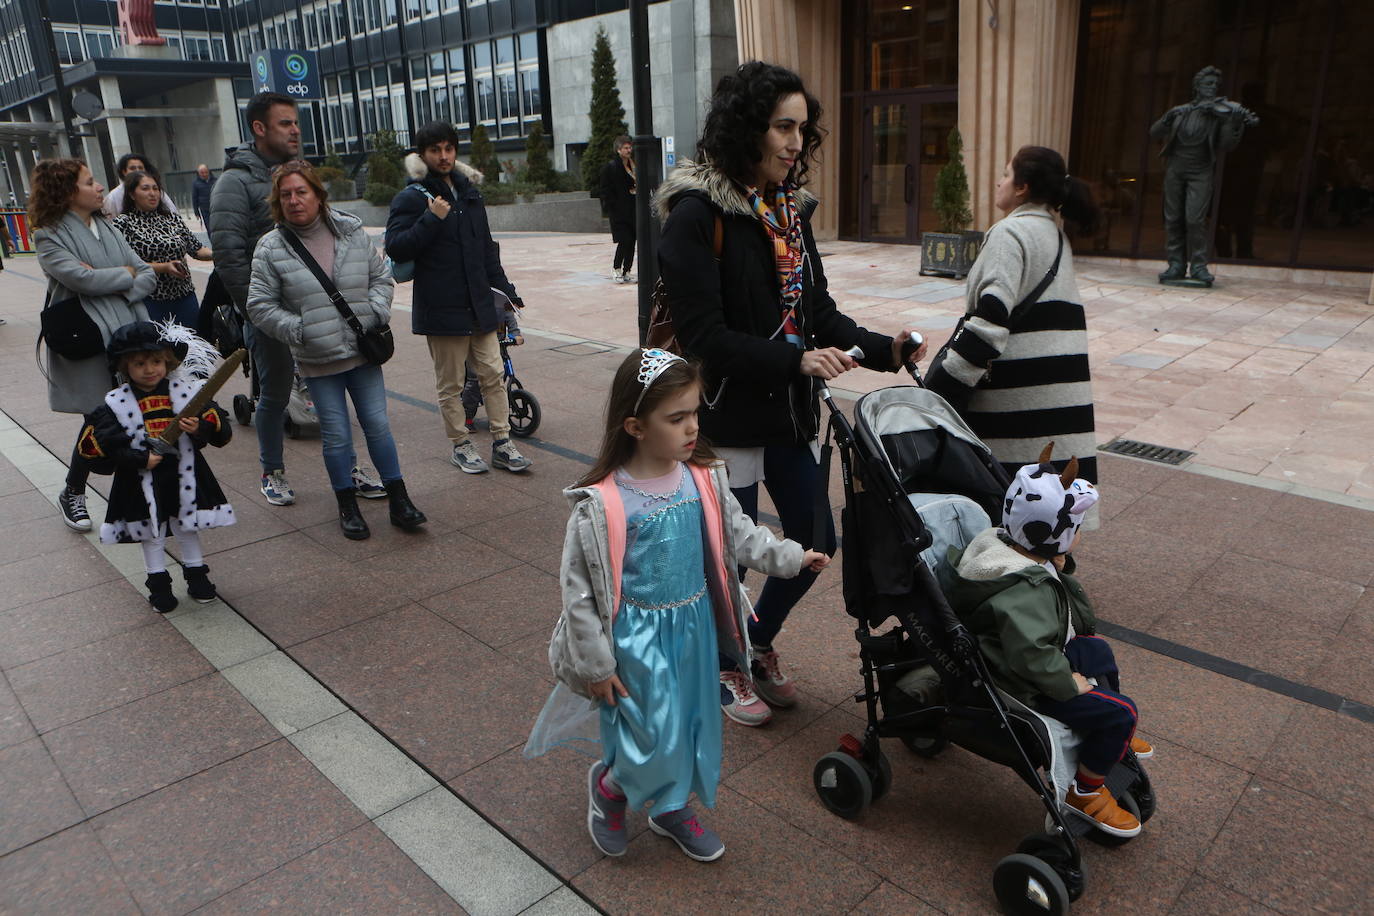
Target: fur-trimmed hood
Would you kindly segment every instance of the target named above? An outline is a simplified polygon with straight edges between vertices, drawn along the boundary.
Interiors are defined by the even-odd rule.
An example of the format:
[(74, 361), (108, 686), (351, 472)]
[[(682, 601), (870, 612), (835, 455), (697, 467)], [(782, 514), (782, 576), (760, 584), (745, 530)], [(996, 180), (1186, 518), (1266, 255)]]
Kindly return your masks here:
[[(693, 191), (702, 193), (725, 214), (751, 217), (755, 216), (740, 185), (707, 162), (698, 163), (682, 159), (679, 165), (660, 185), (653, 195), (653, 205), (660, 221), (666, 220), (672, 201), (681, 194)], [(817, 197), (800, 187), (795, 193), (798, 207), (803, 214), (809, 215), (818, 202)]]
[(1014, 574), (1021, 574), (1029, 578), (1048, 576), (1048, 572), (1036, 561), (1028, 559), (1002, 541), (1001, 528), (993, 527), (983, 531), (970, 542), (958, 561), (957, 572), (963, 578), (974, 581), (990, 581)]
[[(420, 155), (414, 152), (407, 154), (404, 160), (404, 166), (408, 177), (413, 181), (422, 181), (429, 175), (429, 168)], [(455, 170), (463, 175), (474, 184), (482, 184), (485, 177), (482, 172), (455, 158)]]

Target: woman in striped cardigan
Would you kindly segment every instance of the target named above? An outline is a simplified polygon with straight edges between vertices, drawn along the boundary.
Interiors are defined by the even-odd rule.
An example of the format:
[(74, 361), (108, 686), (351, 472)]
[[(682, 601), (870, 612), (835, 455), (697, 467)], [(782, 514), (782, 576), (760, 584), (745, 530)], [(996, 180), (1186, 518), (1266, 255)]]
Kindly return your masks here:
[(937, 356), (926, 377), (926, 384), (950, 402), (1012, 474), (1022, 465), (1035, 463), (1046, 442), (1054, 441), (1055, 466), (1060, 469), (1076, 456), (1081, 476), (1096, 483), (1096, 446), (1085, 315), (1077, 290), (1071, 250), (1062, 233), (1058, 216), (1074, 236), (1093, 233), (1099, 213), (1086, 182), (1069, 176), (1061, 154), (1045, 147), (1025, 146), (1015, 154), (996, 187), (994, 205), (1007, 216), (991, 228), (967, 281), (967, 312), (946, 347)]

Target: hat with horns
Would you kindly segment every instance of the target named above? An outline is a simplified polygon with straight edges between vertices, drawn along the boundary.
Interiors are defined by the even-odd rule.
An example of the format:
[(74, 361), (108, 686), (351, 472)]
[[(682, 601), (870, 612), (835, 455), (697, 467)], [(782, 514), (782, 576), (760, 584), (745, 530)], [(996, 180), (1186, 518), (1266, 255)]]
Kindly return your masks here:
[(1053, 442), (1049, 442), (1041, 453), (1039, 463), (1020, 467), (1006, 494), (1003, 509), (1003, 529), (1014, 542), (1034, 554), (1047, 560), (1068, 552), (1089, 508), (1098, 502), (1099, 494), (1093, 483), (1077, 477), (1078, 459), (1072, 457), (1062, 472), (1056, 472), (1051, 462)]

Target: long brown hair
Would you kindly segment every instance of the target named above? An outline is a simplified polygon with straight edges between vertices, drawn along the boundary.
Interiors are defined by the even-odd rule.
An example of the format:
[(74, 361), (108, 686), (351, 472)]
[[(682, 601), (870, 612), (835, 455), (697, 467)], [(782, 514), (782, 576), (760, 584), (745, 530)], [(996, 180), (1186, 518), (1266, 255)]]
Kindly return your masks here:
[(70, 208), (72, 198), (77, 193), (80, 171), (87, 166), (83, 160), (72, 158), (44, 159), (36, 163), (31, 175), (28, 208), (28, 222), (32, 229), (49, 228), (57, 225)]
[(282, 163), (273, 170), (269, 202), (272, 219), (278, 224), (286, 222), (280, 201), (280, 184), (289, 175), (298, 175), (303, 179), (316, 195), (320, 202), (322, 215), (326, 215), (325, 223), (333, 229), (327, 216), (327, 207), (328, 193), (324, 185), (319, 179), (310, 163), (302, 159), (297, 159)]
[[(688, 361), (674, 361), (656, 377), (646, 392), (638, 380), (643, 350), (635, 348), (617, 369), (608, 400), (603, 440), (597, 459), (590, 470), (578, 480), (575, 486), (589, 486), (599, 482), (627, 463), (635, 453), (637, 442), (624, 428), (624, 421), (632, 416), (642, 418), (650, 414), (668, 398), (691, 386), (701, 389), (702, 379), (699, 364)], [(719, 460), (699, 434), (690, 462), (702, 466), (708, 466)], [(642, 392), (644, 397), (637, 412), (635, 406)]]
[(169, 213), (162, 191), (161, 181), (155, 173), (135, 170), (130, 172), (123, 178), (122, 183), (124, 192), (121, 213), (133, 212), (139, 210), (134, 198), (134, 192), (145, 178), (151, 180), (157, 187), (159, 191), (159, 199), (154, 212)]

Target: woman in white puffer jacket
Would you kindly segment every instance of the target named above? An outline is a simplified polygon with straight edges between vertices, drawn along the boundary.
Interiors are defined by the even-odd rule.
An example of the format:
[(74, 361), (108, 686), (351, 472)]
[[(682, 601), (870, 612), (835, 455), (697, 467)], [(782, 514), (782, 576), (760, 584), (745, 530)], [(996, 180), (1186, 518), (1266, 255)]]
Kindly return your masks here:
[(335, 286), (364, 331), (388, 325), (394, 283), (359, 219), (328, 207), (326, 190), (308, 163), (292, 160), (274, 170), (269, 203), (277, 227), (263, 236), (255, 249), (247, 305), (253, 328), (288, 344), (311, 393), (320, 422), (324, 461), (337, 499), (342, 531), (347, 538), (361, 541), (371, 534), (358, 508), (353, 472), (355, 455), (346, 398), (350, 395), (371, 456), (390, 500), (390, 521), (408, 531), (425, 523), (426, 517), (409, 501), (386, 411), (386, 392), (381, 366), (368, 362), (360, 352), (355, 332), (286, 234), (294, 235)]

